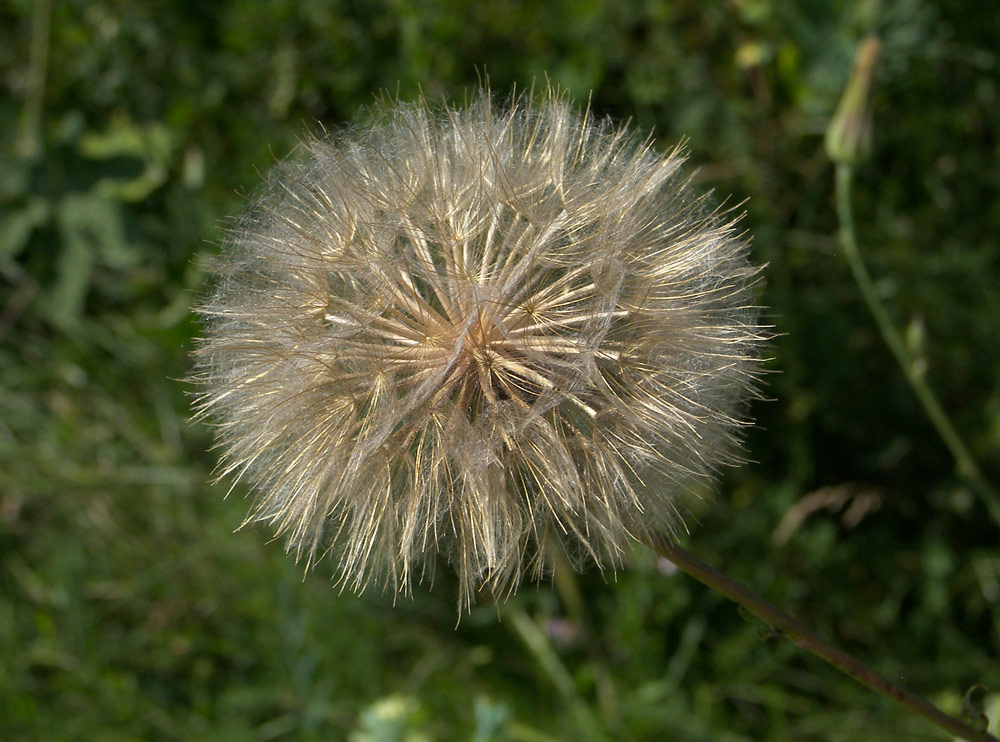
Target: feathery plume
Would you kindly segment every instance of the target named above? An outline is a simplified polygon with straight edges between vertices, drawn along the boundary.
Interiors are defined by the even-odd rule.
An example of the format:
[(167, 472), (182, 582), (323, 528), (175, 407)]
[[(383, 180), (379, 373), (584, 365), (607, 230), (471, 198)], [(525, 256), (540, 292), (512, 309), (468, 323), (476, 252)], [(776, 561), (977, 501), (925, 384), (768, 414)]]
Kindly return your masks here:
[(440, 552), (454, 565), (461, 583), (460, 603), (469, 606), (477, 590), (511, 591), (524, 576), (542, 577), (550, 543), (576, 561), (589, 558), (602, 567), (621, 564), (631, 542), (678, 527), (685, 494), (701, 489), (720, 464), (733, 463), (742, 407), (754, 388), (761, 333), (750, 287), (756, 273), (733, 219), (692, 196), (679, 149), (658, 154), (650, 142), (579, 111), (551, 90), (539, 105), (522, 96), (499, 108), (485, 91), (464, 107), (391, 104), (362, 127), (305, 143), (305, 157), (276, 166), (265, 189), (226, 240), (211, 295), (200, 309), (206, 335), (195, 352), (199, 415), (215, 420), (221, 453), (220, 476), (249, 481), (257, 497), (249, 521), (268, 521), (309, 566), (332, 550), (343, 583), (361, 591), (372, 579), (401, 592), (430, 573)]

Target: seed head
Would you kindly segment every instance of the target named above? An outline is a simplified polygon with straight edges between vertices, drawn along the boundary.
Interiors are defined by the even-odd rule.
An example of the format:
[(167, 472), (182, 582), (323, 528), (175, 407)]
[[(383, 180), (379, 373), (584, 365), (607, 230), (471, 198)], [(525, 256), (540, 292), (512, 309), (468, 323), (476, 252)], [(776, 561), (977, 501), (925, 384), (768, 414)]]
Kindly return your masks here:
[(752, 390), (761, 335), (750, 286), (756, 274), (732, 220), (691, 195), (679, 150), (658, 154), (649, 142), (577, 110), (551, 91), (539, 105), (521, 97), (497, 108), (485, 92), (463, 108), (391, 104), (357, 129), (305, 143), (305, 156), (276, 166), (265, 189), (226, 240), (211, 295), (200, 309), (206, 333), (197, 350), (198, 414), (215, 420), (222, 457), (220, 476), (248, 480), (257, 496), (250, 520), (267, 521), (309, 565), (332, 550), (342, 583), (360, 591), (372, 580), (403, 592), (432, 572), (438, 553), (452, 562), (461, 582), (460, 602), (468, 606), (477, 590), (510, 591), (522, 577), (544, 575), (547, 549), (561, 547), (570, 558), (614, 567), (628, 554), (630, 543), (679, 526), (684, 495), (701, 489), (720, 464), (732, 462), (741, 409)]

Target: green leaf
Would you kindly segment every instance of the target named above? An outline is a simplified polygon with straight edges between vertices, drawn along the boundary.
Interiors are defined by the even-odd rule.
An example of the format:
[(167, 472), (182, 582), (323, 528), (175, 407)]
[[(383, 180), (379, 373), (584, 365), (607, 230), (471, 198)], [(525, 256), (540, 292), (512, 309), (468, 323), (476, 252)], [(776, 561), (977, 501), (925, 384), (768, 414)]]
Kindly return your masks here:
[(40, 226), (48, 220), (50, 211), (48, 202), (40, 197), (31, 197), (21, 209), (9, 213), (0, 224), (0, 263), (15, 258), (26, 246), (33, 232)]

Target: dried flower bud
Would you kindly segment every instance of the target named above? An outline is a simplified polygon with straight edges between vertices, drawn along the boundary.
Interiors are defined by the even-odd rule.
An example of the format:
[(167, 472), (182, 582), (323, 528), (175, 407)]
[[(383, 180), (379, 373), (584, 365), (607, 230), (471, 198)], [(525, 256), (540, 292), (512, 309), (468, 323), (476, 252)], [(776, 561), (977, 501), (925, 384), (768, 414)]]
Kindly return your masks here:
[(332, 550), (344, 584), (360, 590), (372, 579), (401, 592), (431, 572), (438, 553), (454, 563), (467, 606), (477, 590), (510, 591), (523, 576), (541, 577), (549, 543), (604, 567), (620, 564), (633, 540), (678, 527), (683, 495), (700, 488), (720, 464), (733, 462), (741, 409), (753, 387), (761, 333), (750, 286), (756, 274), (733, 220), (692, 196), (676, 150), (663, 156), (632, 134), (579, 113), (553, 92), (537, 107), (522, 97), (501, 110), (484, 93), (465, 108), (390, 105), (365, 126), (306, 144), (305, 158), (276, 166), (266, 189), (226, 241), (212, 295), (200, 309), (207, 331), (197, 351), (198, 413), (216, 420), (222, 454), (221, 475), (249, 480), (258, 498), (250, 520), (268, 521), (309, 564)]
[(868, 36), (859, 46), (855, 59), (852, 75), (845, 89), (835, 114), (826, 132), (825, 144), (828, 155), (834, 163), (854, 165), (871, 150), (872, 128), (870, 109), (870, 94), (881, 43), (876, 36)]

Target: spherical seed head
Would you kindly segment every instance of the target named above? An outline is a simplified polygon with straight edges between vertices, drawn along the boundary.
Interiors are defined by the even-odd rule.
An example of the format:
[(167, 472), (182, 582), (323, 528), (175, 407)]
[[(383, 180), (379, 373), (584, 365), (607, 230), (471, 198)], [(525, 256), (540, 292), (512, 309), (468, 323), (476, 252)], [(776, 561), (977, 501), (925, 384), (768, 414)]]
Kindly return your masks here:
[(575, 110), (562, 96), (551, 92), (537, 106), (522, 96), (499, 108), (483, 93), (465, 107), (389, 104), (364, 126), (305, 144), (305, 158), (276, 166), (265, 190), (227, 239), (211, 296), (200, 309), (207, 331), (197, 350), (198, 414), (215, 419), (222, 453), (221, 475), (248, 480), (258, 496), (250, 520), (267, 520), (310, 565), (330, 549), (344, 583), (360, 590), (373, 579), (402, 592), (433, 569), (436, 553), (452, 561), (461, 583), (460, 603), (468, 605), (477, 590), (509, 591), (524, 575), (542, 576), (551, 547), (607, 567), (621, 563), (632, 542), (677, 527), (684, 494), (697, 491), (720, 464), (732, 462), (741, 409), (753, 388), (761, 334), (750, 286), (756, 274), (732, 220), (691, 195), (678, 150), (660, 155), (649, 142)]

